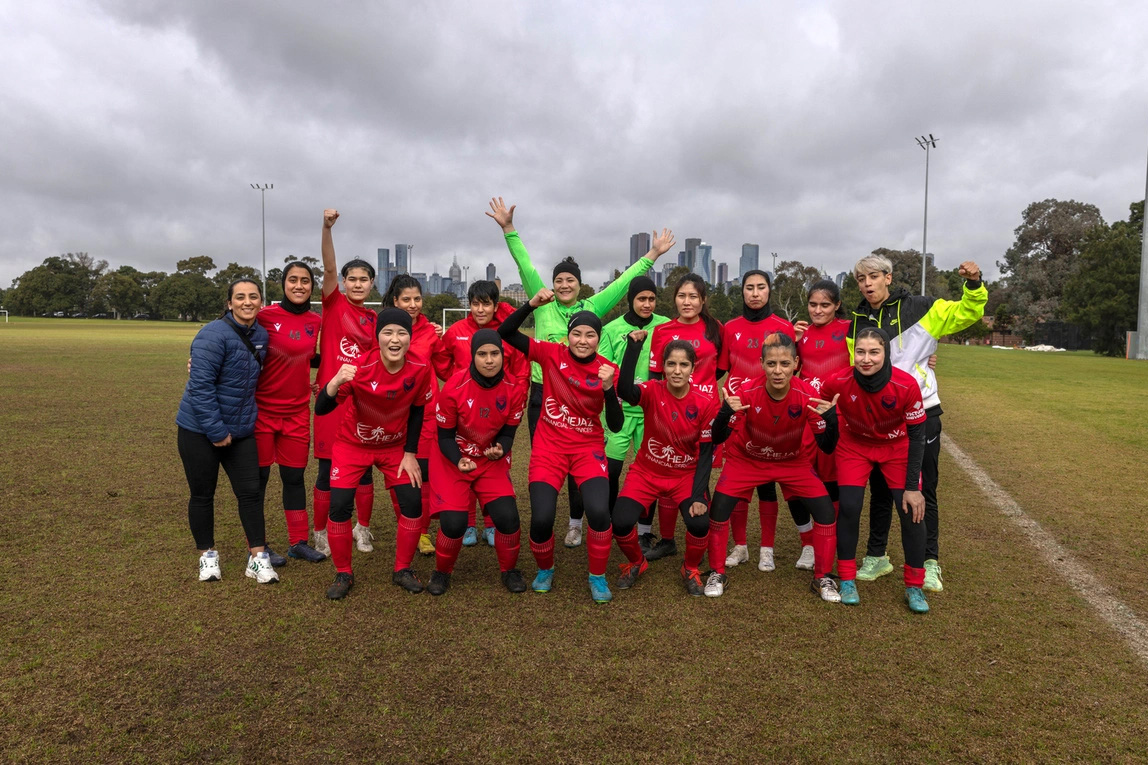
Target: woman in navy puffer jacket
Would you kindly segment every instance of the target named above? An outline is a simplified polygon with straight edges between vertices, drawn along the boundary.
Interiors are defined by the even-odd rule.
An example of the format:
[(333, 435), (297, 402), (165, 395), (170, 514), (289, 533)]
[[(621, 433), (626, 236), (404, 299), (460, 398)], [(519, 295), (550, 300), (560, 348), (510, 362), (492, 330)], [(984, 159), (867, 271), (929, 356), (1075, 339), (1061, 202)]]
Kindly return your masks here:
[(265, 530), (254, 429), (256, 414), (255, 391), (268, 341), (268, 333), (254, 320), (263, 302), (258, 284), (243, 279), (229, 285), (227, 310), (222, 317), (205, 325), (192, 341), (189, 377), (176, 417), (178, 448), (189, 486), (188, 521), (199, 552), (199, 581), (220, 580), (219, 557), (214, 544), (214, 498), (220, 466), (225, 470), (237, 499), (240, 518), (250, 551), (245, 574), (263, 584), (279, 581), (265, 545)]

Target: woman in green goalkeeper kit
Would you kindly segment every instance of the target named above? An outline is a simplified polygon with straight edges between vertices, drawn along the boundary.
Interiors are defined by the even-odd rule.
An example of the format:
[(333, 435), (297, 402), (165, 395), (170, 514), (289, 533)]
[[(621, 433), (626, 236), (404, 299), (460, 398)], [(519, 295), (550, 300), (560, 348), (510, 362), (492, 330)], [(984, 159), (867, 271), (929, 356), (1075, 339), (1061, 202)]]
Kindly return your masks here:
[[(551, 342), (566, 342), (569, 318), (579, 311), (590, 311), (600, 317), (608, 313), (625, 295), (632, 280), (650, 270), (658, 258), (673, 247), (676, 242), (670, 229), (663, 229), (660, 236), (655, 230), (650, 251), (600, 292), (584, 299), (578, 297), (582, 285), (579, 265), (569, 256), (554, 267), (551, 286), (556, 299), (534, 311), (535, 338)], [(489, 216), (502, 228), (509, 251), (516, 264), (526, 293), (532, 295), (547, 287), (522, 243), (513, 225), (514, 205), (507, 207), (501, 197), (491, 199)], [(532, 438), (541, 414), (542, 398), (542, 373), (538, 364), (531, 364), (531, 389), (527, 414), (529, 430)], [(576, 488), (572, 482), (568, 482), (570, 505), (570, 527), (565, 539), (566, 547), (575, 547), (581, 544), (582, 504)]]

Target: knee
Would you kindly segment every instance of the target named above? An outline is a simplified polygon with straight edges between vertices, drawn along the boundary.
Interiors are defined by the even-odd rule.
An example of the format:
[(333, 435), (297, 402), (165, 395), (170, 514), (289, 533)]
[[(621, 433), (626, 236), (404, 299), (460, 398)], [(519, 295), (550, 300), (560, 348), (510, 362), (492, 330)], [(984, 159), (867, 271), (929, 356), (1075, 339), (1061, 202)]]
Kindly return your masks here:
[(327, 459), (320, 459), (318, 462), (318, 469), (315, 486), (319, 491), (331, 491), (330, 482), (331, 460)]
[(293, 468), (280, 466), (280, 474), (281, 480), (284, 486), (295, 487), (302, 487), (304, 483), (305, 468)]
[(331, 492), (331, 499), (329, 513), (329, 520), (334, 521), (339, 523), (349, 521), (352, 515), (355, 490), (347, 489), (333, 489)]
[(777, 502), (778, 500), (776, 488), (776, 483), (769, 483), (757, 487), (757, 493), (760, 502)]
[(467, 514), (464, 512), (447, 511), (440, 514), (439, 519), (440, 529), (443, 535), (451, 539), (456, 539), (462, 537), (465, 531), (467, 524)]
[(410, 485), (396, 487), (394, 490), (396, 499), (398, 500), (401, 515), (408, 518), (421, 518), (421, 495), (420, 490)]
[(707, 536), (709, 529), (709, 518), (707, 515), (697, 516), (691, 516), (688, 511), (682, 514), (687, 533), (697, 538)]

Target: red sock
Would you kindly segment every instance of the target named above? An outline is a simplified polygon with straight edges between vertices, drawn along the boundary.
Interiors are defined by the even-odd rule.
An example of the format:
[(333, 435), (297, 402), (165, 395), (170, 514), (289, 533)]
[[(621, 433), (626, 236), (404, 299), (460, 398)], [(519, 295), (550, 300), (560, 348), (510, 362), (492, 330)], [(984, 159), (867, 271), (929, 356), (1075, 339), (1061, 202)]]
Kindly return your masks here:
[(537, 567), (541, 570), (554, 569), (554, 539), (553, 534), (547, 541), (540, 543), (530, 540), (530, 545), (532, 553), (536, 561)]
[(369, 526), (370, 524), (374, 501), (374, 485), (373, 484), (361, 484), (356, 488), (355, 497), (355, 501), (356, 515), (358, 523), (363, 526)]
[(453, 539), (446, 537), (440, 529), (437, 535), (435, 546), (436, 564), (436, 570), (447, 575), (452, 573), (462, 545), (461, 537)]
[(674, 540), (676, 532), (676, 524), (679, 513), (678, 508), (670, 502), (660, 499), (659, 498), (657, 510), (660, 536), (664, 539)]
[(331, 549), (331, 557), (336, 567), (337, 572), (344, 573), (351, 573), (352, 541), (352, 522), (348, 520), (343, 522), (329, 521), (327, 525), (328, 537), (328, 543)]
[(309, 535), (308, 520), (308, 515), (306, 509), (298, 510), (288, 510), (284, 509), (289, 538), (289, 544), (294, 545), (301, 542), (306, 543)]
[(919, 588), (923, 587), (926, 572), (924, 568), (917, 568), (911, 567), (907, 564), (904, 564), (904, 583), (906, 587), (914, 587)]
[(496, 530), (495, 535), (495, 548), (499, 563), (500, 571), (505, 572), (516, 568), (520, 549), (520, 531), (512, 534), (504, 534)]
[(842, 581), (851, 581), (856, 579), (856, 572), (857, 568), (855, 559), (842, 559), (838, 558), (837, 565), (838, 575)]
[(421, 502), (421, 521), (420, 534), (428, 534), (431, 520), (430, 513), (430, 490), (429, 485), (425, 480), (420, 488)]
[(398, 571), (410, 567), (416, 550), (421, 528), (421, 517), (411, 518), (404, 516), (400, 516), (397, 529), (394, 571)]
[(697, 537), (691, 534), (687, 530), (686, 537), (686, 550), (684, 558), (684, 562), (686, 569), (695, 570), (699, 568), (707, 548), (708, 540), (708, 536)]
[(731, 514), (729, 524), (733, 534), (735, 545), (747, 546), (747, 531), (748, 511), (749, 503), (746, 501), (739, 501), (735, 506)]
[[(590, 575), (605, 575), (613, 537), (612, 527), (602, 531), (597, 531), (590, 527), (587, 536), (588, 567)], [(636, 541), (636, 531), (632, 535)]]
[(314, 523), (314, 527), (316, 531), (323, 531), (327, 529), (330, 504), (330, 492), (314, 488), (313, 493)]
[(773, 547), (775, 543), (776, 529), (778, 514), (778, 502), (759, 501), (759, 516), (761, 528), (761, 547)]
[(825, 576), (832, 571), (835, 557), (836, 543), (836, 523), (824, 525), (815, 522), (811, 534), (812, 538), (810, 543), (814, 549), (814, 577), (820, 578)]
[(619, 537), (615, 531), (614, 538), (617, 542), (619, 547), (622, 551), (630, 563), (638, 563), (644, 558), (637, 537), (637, 533), (636, 529), (632, 529), (628, 535)]
[(708, 546), (710, 565), (713, 570), (721, 574), (725, 574), (725, 562), (729, 533), (730, 521), (716, 521), (711, 519), (708, 541)]
[(476, 527), (477, 523), (477, 509), (476, 511), (477, 501), (473, 502), (468, 509), (467, 526), (470, 527)]
[(816, 523), (814, 523), (813, 527), (806, 531), (800, 531), (799, 534), (800, 541), (802, 546), (813, 546), (814, 544), (815, 533), (814, 528), (816, 527)]

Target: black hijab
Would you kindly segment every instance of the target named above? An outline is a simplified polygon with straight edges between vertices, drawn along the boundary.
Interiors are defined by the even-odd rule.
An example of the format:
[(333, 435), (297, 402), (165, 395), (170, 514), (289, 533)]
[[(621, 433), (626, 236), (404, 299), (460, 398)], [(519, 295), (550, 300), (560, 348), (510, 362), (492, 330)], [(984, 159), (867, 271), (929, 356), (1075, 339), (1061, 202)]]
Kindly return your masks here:
[[(742, 313), (743, 317), (752, 322), (762, 321), (772, 315), (772, 310), (768, 299), (761, 309), (752, 309), (745, 303), (744, 296), (744, 292), (742, 292), (742, 302), (743, 300)], [(770, 299), (772, 296), (772, 284), (768, 273), (758, 269), (753, 269), (743, 273), (741, 280), (743, 286), (747, 278), (754, 275), (761, 276), (765, 279), (770, 289)]]
[(501, 337), (496, 330), (485, 328), (478, 330), (471, 338), (470, 349), (472, 358), (469, 369), (471, 378), (479, 385), (484, 388), (493, 388), (503, 380), (505, 369), (505, 352), (503, 366), (494, 377), (485, 377), (479, 371), (474, 360), (478, 350), (483, 346), (488, 344), (496, 346), (504, 351)]
[(642, 318), (635, 313), (634, 306), (634, 301), (639, 294), (646, 291), (652, 292), (657, 296), (657, 289), (655, 283), (647, 276), (638, 276), (631, 281), (628, 290), (628, 310), (623, 315), (625, 322), (636, 328), (645, 328), (653, 320), (653, 315), (647, 318)]
[(880, 391), (891, 381), (892, 369), (889, 338), (885, 331), (879, 328), (870, 327), (861, 331), (855, 340), (855, 348), (858, 341), (869, 337), (877, 337), (882, 343), (885, 353), (884, 365), (878, 372), (869, 376), (864, 375), (855, 367), (853, 372), (854, 378), (860, 387), (868, 393), (876, 393)]
[[(600, 336), (602, 331), (602, 323), (600, 318), (596, 314), (591, 311), (584, 310), (575, 313), (570, 319), (568, 325), (568, 333), (578, 326), (587, 326), (591, 328)], [(573, 360), (579, 363), (585, 364), (589, 363), (595, 359), (596, 354), (593, 354), (586, 358), (581, 358), (575, 355), (573, 349), (567, 346), (569, 354)]]

